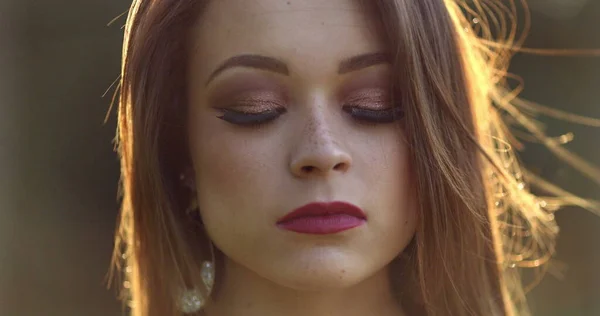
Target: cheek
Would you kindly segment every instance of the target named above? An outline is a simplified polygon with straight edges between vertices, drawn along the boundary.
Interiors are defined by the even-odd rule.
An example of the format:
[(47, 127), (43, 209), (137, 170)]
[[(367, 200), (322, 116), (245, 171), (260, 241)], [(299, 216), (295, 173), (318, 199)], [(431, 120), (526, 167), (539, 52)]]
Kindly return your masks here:
[(244, 134), (244, 131), (234, 131), (224, 128), (220, 122), (203, 123), (202, 128), (197, 128), (192, 143), (193, 161), (196, 172), (196, 183), (199, 205), (206, 225), (218, 228), (226, 225), (230, 227), (237, 222), (243, 223), (250, 216), (256, 216), (265, 211), (263, 207), (266, 202), (268, 193), (274, 190), (277, 184), (274, 174), (274, 168), (281, 169), (281, 147), (267, 135)]
[(194, 158), (195, 169), (197, 176), (197, 187), (200, 191), (209, 190), (225, 193), (230, 192), (235, 192), (246, 183), (243, 178), (249, 176), (248, 171), (257, 167), (258, 160), (255, 152), (248, 152), (253, 148), (243, 149), (237, 144), (236, 139), (229, 139), (220, 135), (219, 137), (203, 138), (197, 143), (198, 149)]
[(369, 166), (364, 168), (366, 173), (363, 177), (368, 194), (369, 203), (376, 212), (371, 223), (376, 233), (381, 234), (382, 239), (398, 246), (397, 250), (401, 251), (406, 243), (411, 239), (415, 231), (417, 220), (416, 196), (411, 175), (412, 171), (409, 159), (408, 145), (401, 136), (401, 131), (395, 133), (391, 132), (382, 136), (380, 142), (373, 144), (369, 150), (364, 152), (369, 153), (370, 161)]

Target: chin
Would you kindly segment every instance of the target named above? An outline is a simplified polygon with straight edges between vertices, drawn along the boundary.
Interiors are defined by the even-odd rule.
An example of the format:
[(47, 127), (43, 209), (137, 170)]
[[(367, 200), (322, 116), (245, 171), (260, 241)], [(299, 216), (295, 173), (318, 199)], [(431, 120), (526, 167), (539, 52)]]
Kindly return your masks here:
[(312, 291), (339, 289), (350, 287), (359, 283), (375, 272), (368, 269), (362, 264), (353, 259), (348, 258), (344, 260), (334, 259), (324, 261), (322, 257), (320, 260), (309, 260), (297, 261), (293, 264), (287, 264), (289, 268), (282, 271), (278, 271), (277, 276), (274, 276), (273, 281), (287, 287), (299, 290)]
[(286, 280), (285, 284), (282, 285), (301, 291), (327, 291), (352, 287), (365, 279), (347, 272), (343, 274), (341, 273), (336, 274), (328, 273), (316, 273), (312, 275), (299, 275), (292, 279)]

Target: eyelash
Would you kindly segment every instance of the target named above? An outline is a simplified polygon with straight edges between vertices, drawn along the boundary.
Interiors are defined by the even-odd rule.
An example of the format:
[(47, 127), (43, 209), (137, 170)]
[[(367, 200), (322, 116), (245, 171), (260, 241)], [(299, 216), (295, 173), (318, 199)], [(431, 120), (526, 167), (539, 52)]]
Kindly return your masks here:
[(342, 109), (356, 119), (362, 122), (367, 123), (391, 123), (403, 117), (404, 112), (402, 108), (398, 107), (394, 107), (383, 110), (376, 110), (366, 109), (358, 106), (348, 105), (344, 105)]
[[(233, 124), (244, 126), (256, 126), (265, 124), (271, 122), (288, 111), (284, 108), (279, 106), (279, 108), (267, 110), (262, 112), (256, 113), (247, 112), (228, 109), (220, 109), (224, 113), (219, 118)], [(371, 110), (348, 104), (341, 107), (343, 110), (354, 118), (362, 123), (391, 123), (403, 117), (404, 113), (400, 107), (396, 107), (383, 110)]]
[(256, 113), (247, 112), (228, 109), (221, 109), (223, 115), (217, 117), (219, 118), (233, 124), (245, 126), (255, 126), (264, 124), (274, 120), (288, 111), (282, 107), (277, 108), (268, 110)]

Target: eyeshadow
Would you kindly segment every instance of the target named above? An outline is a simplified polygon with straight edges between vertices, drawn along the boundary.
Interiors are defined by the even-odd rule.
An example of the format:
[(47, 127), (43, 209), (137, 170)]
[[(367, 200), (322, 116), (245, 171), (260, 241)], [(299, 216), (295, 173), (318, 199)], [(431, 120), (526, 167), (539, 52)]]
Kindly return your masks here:
[(344, 103), (348, 103), (370, 109), (375, 110), (381, 110), (389, 108), (389, 91), (387, 91), (383, 88), (365, 88), (351, 93), (344, 99)]
[(351, 96), (359, 91), (364, 91), (372, 94), (376, 91), (387, 91), (390, 87), (390, 74), (389, 67), (377, 67), (375, 68), (370, 68), (352, 75), (343, 82), (338, 92), (338, 97), (340, 100), (344, 100)]
[(230, 103), (238, 101), (251, 101), (256, 100), (256, 102), (268, 100), (273, 100), (277, 99), (281, 100), (286, 99), (285, 88), (273, 78), (259, 74), (253, 74), (243, 73), (231, 78), (220, 80), (209, 93), (208, 101), (212, 104), (217, 104)]

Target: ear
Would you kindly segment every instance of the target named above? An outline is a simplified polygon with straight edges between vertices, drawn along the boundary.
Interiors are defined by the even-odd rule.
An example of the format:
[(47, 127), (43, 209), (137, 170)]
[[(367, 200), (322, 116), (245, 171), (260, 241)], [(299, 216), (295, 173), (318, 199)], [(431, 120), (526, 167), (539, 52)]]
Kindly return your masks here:
[(189, 167), (188, 166), (180, 175), (180, 180), (183, 186), (184, 186), (192, 191), (196, 191), (195, 178), (195, 173), (193, 168)]

